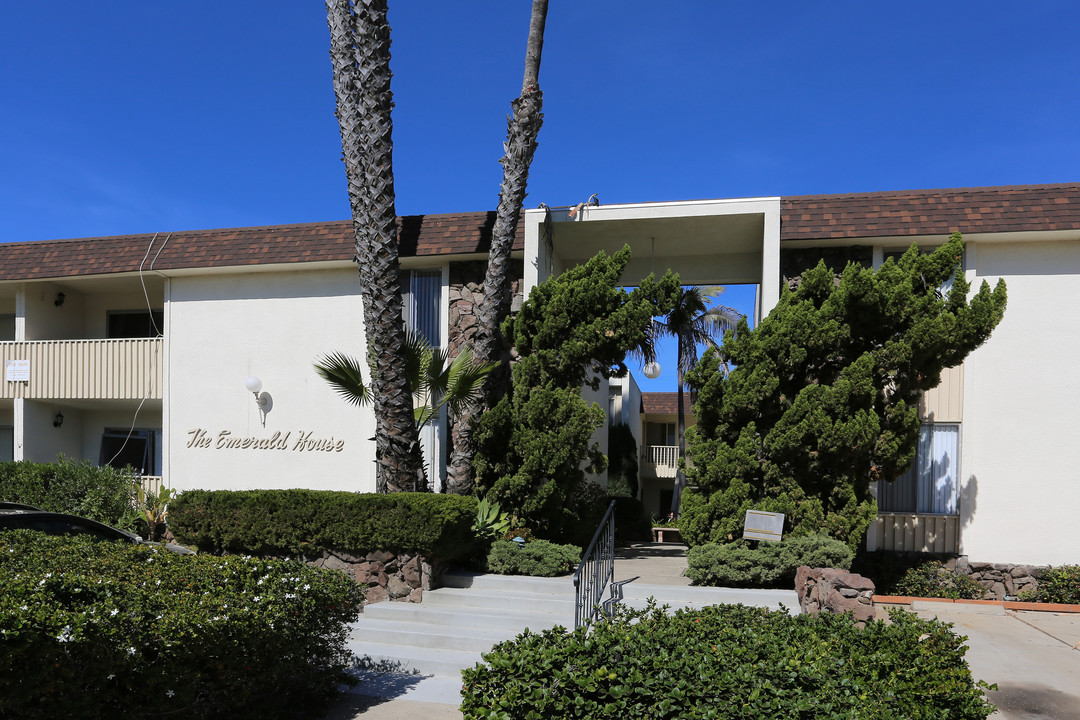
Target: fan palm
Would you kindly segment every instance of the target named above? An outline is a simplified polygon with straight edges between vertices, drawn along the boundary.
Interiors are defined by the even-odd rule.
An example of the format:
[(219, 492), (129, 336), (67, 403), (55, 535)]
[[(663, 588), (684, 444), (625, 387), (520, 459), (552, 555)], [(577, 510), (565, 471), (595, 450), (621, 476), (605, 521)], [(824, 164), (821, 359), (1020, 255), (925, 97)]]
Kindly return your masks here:
[[(469, 349), (465, 348), (451, 361), (445, 349), (432, 348), (423, 335), (415, 330), (407, 334), (405, 350), (406, 374), (414, 394), (414, 418), (417, 428), (423, 427), (437, 418), (444, 407), (454, 414), (480, 396), (484, 379), (498, 363), (476, 363)], [(314, 365), (316, 372), (328, 382), (347, 402), (359, 406), (364, 406), (372, 402), (372, 390), (362, 377), (361, 362), (342, 352), (333, 352), (319, 359)]]
[(392, 153), (392, 102), (390, 62), (390, 30), (387, 20), (387, 0), (326, 0), (336, 105), (355, 237), (355, 258), (358, 264), (367, 344), (375, 349), (377, 372), (372, 395), (376, 425), (375, 430), (378, 492), (396, 492), (424, 484), (423, 460), (417, 430), (410, 417), (412, 396), (404, 369), (405, 336), (398, 278), (398, 245)]
[[(688, 286), (680, 288), (674, 308), (661, 320), (654, 320), (650, 333), (650, 339), (653, 345), (662, 337), (674, 337), (677, 342), (677, 435), (680, 460), (685, 456), (685, 425), (684, 398), (685, 376), (698, 362), (698, 346), (705, 344), (718, 347), (717, 339), (722, 339), (724, 333), (736, 327), (743, 314), (731, 308), (721, 305), (709, 307), (710, 301), (724, 292), (724, 288), (719, 286)], [(676, 476), (671, 512), (677, 515), (681, 502), (681, 494), (685, 484), (685, 477), (681, 469)], [(651, 345), (641, 352), (650, 361), (654, 352)]]

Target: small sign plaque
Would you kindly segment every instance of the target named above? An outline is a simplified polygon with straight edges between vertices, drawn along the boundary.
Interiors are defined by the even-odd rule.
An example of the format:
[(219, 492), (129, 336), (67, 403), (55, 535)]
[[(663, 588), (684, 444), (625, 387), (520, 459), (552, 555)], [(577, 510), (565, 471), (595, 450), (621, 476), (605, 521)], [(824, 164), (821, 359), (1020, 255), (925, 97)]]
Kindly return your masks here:
[(5, 378), (7, 382), (28, 382), (30, 378), (30, 360), (7, 360), (5, 367)]
[(747, 539), (773, 541), (780, 541), (785, 517), (784, 513), (776, 513), (753, 510), (747, 510), (745, 520), (743, 537)]

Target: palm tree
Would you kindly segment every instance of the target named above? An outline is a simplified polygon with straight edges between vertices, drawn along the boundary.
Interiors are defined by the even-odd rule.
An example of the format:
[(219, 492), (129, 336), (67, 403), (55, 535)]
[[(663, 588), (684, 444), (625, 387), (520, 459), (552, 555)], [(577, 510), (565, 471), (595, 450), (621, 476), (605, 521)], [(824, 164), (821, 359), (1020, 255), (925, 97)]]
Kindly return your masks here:
[[(458, 412), (464, 406), (479, 399), (485, 377), (496, 367), (496, 363), (481, 364), (474, 361), (471, 351), (465, 348), (451, 361), (446, 350), (431, 347), (423, 334), (413, 330), (407, 335), (406, 354), (406, 372), (413, 391), (414, 422), (418, 430), (433, 423), (439, 416), (444, 407), (453, 412)], [(373, 392), (363, 379), (360, 361), (341, 352), (334, 352), (321, 357), (314, 365), (315, 369), (347, 402), (359, 406), (371, 404)]]
[[(528, 176), (542, 122), (542, 98), (538, 78), (542, 52), (548, 0), (533, 0), (522, 89), (519, 97), (513, 101), (504, 156), (501, 160), (504, 170), (481, 300), (476, 307), (477, 329), (474, 344), (477, 359), (483, 363), (495, 362), (505, 366), (487, 380), (487, 407), (491, 406), (504, 392), (509, 380), (508, 364), (499, 327), (511, 308), (511, 284), (510, 270), (511, 250), (526, 192)], [(483, 409), (482, 400), (465, 407), (455, 420), (454, 450), (450, 463), (449, 474), (451, 491), (460, 494), (471, 493), (471, 464), (475, 449), (470, 437), (470, 422)]]
[[(677, 339), (677, 381), (678, 385), (677, 424), (679, 459), (685, 458), (685, 423), (684, 400), (685, 376), (698, 362), (698, 346), (704, 344), (718, 347), (717, 339), (722, 339), (725, 332), (735, 328), (742, 316), (737, 310), (721, 305), (709, 306), (709, 301), (723, 293), (725, 288), (718, 286), (688, 286), (680, 288), (674, 308), (661, 320), (654, 320), (650, 335), (653, 342), (666, 335)], [(681, 493), (685, 486), (685, 476), (681, 468), (676, 476), (671, 512), (677, 516), (681, 502)], [(643, 353), (650, 360), (651, 350), (646, 349)]]
[(392, 95), (390, 87), (390, 37), (386, 0), (326, 0), (336, 103), (354, 230), (366, 338), (375, 366), (372, 392), (376, 424), (377, 491), (393, 492), (424, 485), (423, 460), (412, 409), (412, 397), (405, 366), (405, 338), (398, 270), (398, 247), (392, 155)]

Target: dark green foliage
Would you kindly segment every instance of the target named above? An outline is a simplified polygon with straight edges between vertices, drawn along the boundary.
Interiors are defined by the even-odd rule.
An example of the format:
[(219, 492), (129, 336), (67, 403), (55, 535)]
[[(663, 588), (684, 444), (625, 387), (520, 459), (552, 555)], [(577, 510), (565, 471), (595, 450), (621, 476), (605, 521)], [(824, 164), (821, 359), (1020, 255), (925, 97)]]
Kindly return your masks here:
[(337, 550), (359, 555), (375, 550), (398, 552), (416, 552), (446, 560), (464, 557), (470, 552), (474, 538), (472, 527), (476, 518), (477, 500), (470, 497), (425, 493), (362, 494), (358, 493), (293, 489), (284, 490), (222, 491), (190, 490), (183, 493), (170, 505), (169, 527), (181, 542), (194, 545), (204, 552), (246, 554), (261, 556), (314, 556), (325, 550)]
[(850, 569), (853, 553), (845, 543), (826, 536), (812, 535), (789, 538), (780, 542), (759, 542), (755, 548), (747, 541), (723, 544), (710, 543), (693, 547), (687, 553), (688, 568), (686, 574), (695, 584), (727, 587), (792, 588), (797, 568), (804, 565), (816, 568), (837, 568), (845, 570)]
[(906, 575), (914, 569), (929, 562), (935, 561), (941, 566), (951, 565), (958, 556), (953, 554), (891, 551), (873, 552), (860, 551), (853, 562), (851, 571), (873, 580), (878, 594), (887, 595), (898, 595), (896, 587)]
[(1080, 565), (1068, 565), (1045, 570), (1039, 580), (1038, 589), (1034, 591), (1024, 591), (1020, 596), (1021, 600), (1047, 603), (1080, 604)]
[(945, 568), (940, 561), (931, 560), (919, 564), (911, 568), (892, 587), (887, 589), (890, 594), (915, 597), (962, 599), (982, 599), (985, 595), (985, 588), (967, 575)]
[(130, 530), (135, 530), (138, 517), (133, 502), (137, 488), (136, 478), (131, 472), (110, 467), (99, 467), (87, 461), (76, 461), (63, 458), (56, 463), (36, 463), (25, 461), (0, 463), (0, 500), (27, 504), (48, 511), (75, 515)]
[(201, 718), (295, 718), (316, 715), (349, 679), (345, 671), (353, 661), (346, 645), (349, 624), (357, 619), (362, 599), (360, 587), (346, 575), (293, 562), (208, 556), (179, 556), (159, 548), (94, 541), (85, 537), (51, 537), (32, 531), (0, 532), (0, 718), (57, 718), (96, 719), (168, 717)]
[(984, 720), (995, 708), (986, 702), (963, 657), (967, 647), (942, 623), (902, 612), (894, 614), (892, 625), (872, 621), (863, 631), (842, 615), (800, 616), (737, 605), (725, 605), (668, 614), (654, 607), (644, 611), (620, 610), (615, 618), (569, 633), (559, 627), (540, 634), (527, 633), (495, 647), (475, 668), (464, 671), (462, 712), (465, 720), (559, 720), (570, 718), (641, 720), (696, 718), (712, 720), (772, 720), (776, 718), (813, 718), (817, 720), (940, 720)]
[(487, 572), (508, 575), (524, 575), (550, 577), (566, 574), (572, 571), (581, 558), (581, 548), (573, 545), (561, 545), (542, 540), (534, 540), (526, 543), (520, 547), (513, 541), (499, 540), (494, 542), (486, 558), (483, 569)]
[[(822, 263), (805, 273), (796, 292), (785, 289), (777, 307), (752, 330), (744, 323), (726, 338), (720, 354), (735, 369), (726, 377), (721, 371), (721, 356), (710, 349), (687, 379), (698, 392), (695, 408), (698, 424), (689, 431), (689, 484), (699, 486), (706, 497), (705, 519), (698, 519), (693, 542), (727, 542), (740, 536), (746, 509), (785, 512), (785, 534), (802, 535), (824, 531), (856, 548), (877, 510), (869, 491), (872, 481), (892, 481), (913, 461), (919, 425), (916, 403), (921, 392), (938, 385), (942, 369), (956, 365), (987, 339), (1005, 312), (1006, 294), (1003, 281), (992, 292), (987, 283), (968, 301), (968, 285), (958, 264), (963, 254), (963, 240), (955, 233), (946, 244), (929, 255), (920, 255), (915, 245), (896, 263), (889, 260), (877, 272), (849, 263), (836, 287), (833, 272)], [(952, 289), (943, 296), (938, 288), (952, 277)]]
[(668, 272), (659, 282), (649, 276), (630, 294), (619, 287), (620, 276), (630, 256), (628, 247), (610, 257), (603, 253), (535, 287), (518, 314), (504, 323), (503, 332), (521, 357), (514, 365), (511, 391), (478, 420), (474, 433), (477, 451), (474, 461), (476, 489), (549, 538), (567, 537), (577, 523), (571, 503), (587, 472), (601, 472), (606, 460), (590, 436), (605, 420), (605, 413), (596, 403), (588, 404), (580, 395), (584, 383), (597, 388), (599, 377), (609, 378), (627, 372), (623, 361), (627, 352), (648, 343), (647, 331), (652, 317), (665, 311), (678, 288), (677, 278)]

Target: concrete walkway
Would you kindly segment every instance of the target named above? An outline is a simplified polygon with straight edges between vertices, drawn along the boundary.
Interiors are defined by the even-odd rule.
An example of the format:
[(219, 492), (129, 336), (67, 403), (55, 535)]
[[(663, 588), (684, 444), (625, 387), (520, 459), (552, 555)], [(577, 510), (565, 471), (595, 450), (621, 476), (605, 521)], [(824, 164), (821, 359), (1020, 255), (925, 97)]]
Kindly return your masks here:
[[(960, 606), (949, 603), (915, 603), (911, 609), (923, 617), (935, 617), (954, 624), (954, 631), (968, 637), (967, 658), (975, 678), (998, 684), (999, 689), (988, 696), (1000, 708), (991, 720), (1080, 720), (1080, 613), (1067, 614), (1006, 611), (999, 606)], [(674, 607), (692, 607), (729, 601), (774, 608), (782, 604), (795, 614), (798, 606), (794, 591), (737, 590), (718, 588), (691, 588), (684, 574), (686, 567), (685, 546), (674, 543), (643, 543), (618, 550), (615, 571), (626, 604), (641, 608), (650, 596)], [(329, 712), (329, 720), (403, 720), (415, 718), (461, 719), (456, 699), (461, 677), (448, 672), (439, 677), (414, 673), (374, 673)], [(426, 594), (422, 606), (385, 603), (370, 607), (354, 628), (355, 650), (362, 654), (367, 647), (384, 654), (391, 652), (379, 645), (383, 630), (364, 623), (383, 613), (440, 613), (456, 605), (483, 602), (458, 588), (444, 588)], [(556, 604), (563, 593), (572, 598), (570, 578), (542, 579), (476, 575), (471, 581), (484, 596), (501, 596), (511, 604), (537, 605), (539, 600), (525, 600), (520, 583), (535, 581), (537, 594), (550, 585)], [(514, 613), (489, 607), (476, 610), (489, 628)], [(438, 657), (449, 657), (457, 651), (442, 648)], [(572, 626), (572, 610), (569, 617), (558, 622)], [(448, 616), (441, 616), (440, 622), (449, 622)], [(386, 632), (408, 627), (403, 624)]]
[(1057, 613), (1026, 611), (1008, 611), (999, 606), (961, 605), (915, 600), (911, 609), (923, 618), (935, 618), (954, 625), (953, 631), (967, 637), (968, 652), (966, 656), (974, 678), (998, 684), (998, 690), (987, 692), (988, 699), (998, 707), (998, 712), (991, 716), (991, 720), (1080, 720), (1080, 613)]

